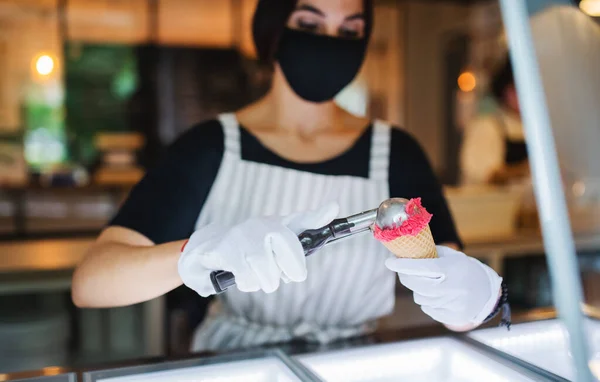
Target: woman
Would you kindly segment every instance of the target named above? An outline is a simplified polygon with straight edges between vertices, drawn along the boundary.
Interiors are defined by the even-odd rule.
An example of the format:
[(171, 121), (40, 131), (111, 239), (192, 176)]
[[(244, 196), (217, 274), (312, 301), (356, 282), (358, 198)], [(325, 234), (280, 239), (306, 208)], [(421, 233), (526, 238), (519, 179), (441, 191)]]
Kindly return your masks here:
[(510, 61), (508, 57), (492, 79), (491, 91), (499, 106), (497, 113), (472, 120), (467, 127), (461, 155), (462, 174), (465, 184), (498, 184), (521, 183), (529, 179), (529, 164), (523, 128), (520, 115), (520, 110)]
[[(282, 0), (260, 0), (253, 20), (253, 33), (259, 57), (273, 63), (274, 77), (271, 89), (263, 99), (235, 113), (226, 114), (188, 130), (170, 149), (167, 157), (136, 186), (109, 227), (105, 229), (74, 274), (72, 297), (77, 306), (109, 307), (132, 304), (154, 298), (184, 284), (205, 297), (214, 293), (208, 274), (220, 268), (234, 273), (238, 285), (220, 296), (211, 313), (195, 334), (193, 350), (221, 350), (301, 338), (325, 342), (368, 332), (377, 318), (390, 313), (394, 305), (395, 273), (415, 294), (415, 300), (429, 316), (459, 331), (475, 327), (498, 310), (501, 279), (491, 269), (455, 250), (461, 246), (439, 185), (420, 146), (409, 135), (382, 122), (371, 122), (349, 114), (335, 105), (332, 98), (355, 77), (363, 62), (372, 25), (372, 1)], [(390, 196), (419, 197), (434, 217), (430, 225), (439, 247), (440, 260), (392, 260), (382, 245), (366, 235), (328, 247), (307, 259), (296, 236), (302, 230), (323, 226), (339, 215), (348, 215), (373, 208)]]

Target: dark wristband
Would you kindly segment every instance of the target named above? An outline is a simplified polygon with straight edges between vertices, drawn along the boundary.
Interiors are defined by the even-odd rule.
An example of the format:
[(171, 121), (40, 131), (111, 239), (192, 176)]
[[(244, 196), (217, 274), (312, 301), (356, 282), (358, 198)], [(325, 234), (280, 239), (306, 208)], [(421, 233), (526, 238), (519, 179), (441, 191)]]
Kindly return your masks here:
[(508, 289), (504, 281), (501, 284), (501, 295), (499, 300), (494, 309), (486, 318), (483, 322), (484, 323), (488, 322), (494, 318), (502, 310), (502, 317), (499, 326), (506, 326), (509, 331), (511, 324), (511, 312), (509, 303), (508, 298)]

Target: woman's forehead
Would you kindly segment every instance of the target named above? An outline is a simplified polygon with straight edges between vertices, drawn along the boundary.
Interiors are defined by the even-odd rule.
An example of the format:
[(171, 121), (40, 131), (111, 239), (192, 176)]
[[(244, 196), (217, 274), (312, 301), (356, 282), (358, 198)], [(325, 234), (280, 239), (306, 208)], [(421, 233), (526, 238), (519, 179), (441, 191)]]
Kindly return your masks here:
[(317, 13), (319, 13), (325, 16), (329, 15), (348, 16), (352, 16), (358, 14), (362, 14), (364, 11), (364, 0), (298, 0), (296, 9), (302, 9), (311, 10)]

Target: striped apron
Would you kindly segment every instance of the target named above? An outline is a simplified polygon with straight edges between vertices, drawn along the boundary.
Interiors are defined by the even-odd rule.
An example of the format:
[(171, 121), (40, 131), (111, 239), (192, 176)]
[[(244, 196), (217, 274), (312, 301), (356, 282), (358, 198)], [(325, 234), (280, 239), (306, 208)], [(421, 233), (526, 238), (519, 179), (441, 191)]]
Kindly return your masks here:
[[(365, 234), (324, 248), (307, 259), (308, 277), (304, 283), (282, 283), (278, 290), (270, 294), (262, 292), (245, 293), (233, 288), (218, 297), (211, 307), (207, 318), (196, 330), (192, 344), (192, 351), (239, 349), (269, 343), (301, 339), (323, 343), (367, 333), (373, 330), (376, 319), (392, 312), (394, 302), (395, 274), (385, 268), (384, 261), (388, 252), (369, 235)], [(371, 148), (369, 178), (323, 175), (243, 160), (241, 156), (240, 127), (234, 114), (222, 114), (219, 118), (224, 131), (225, 142), (222, 163), (210, 193), (196, 223), (196, 229), (212, 222), (233, 225), (251, 217), (269, 215), (284, 215), (317, 208), (329, 200), (336, 200), (340, 205), (340, 216), (346, 216), (377, 207), (379, 203), (389, 197), (388, 171), (391, 131), (389, 125), (378, 121), (374, 123)]]

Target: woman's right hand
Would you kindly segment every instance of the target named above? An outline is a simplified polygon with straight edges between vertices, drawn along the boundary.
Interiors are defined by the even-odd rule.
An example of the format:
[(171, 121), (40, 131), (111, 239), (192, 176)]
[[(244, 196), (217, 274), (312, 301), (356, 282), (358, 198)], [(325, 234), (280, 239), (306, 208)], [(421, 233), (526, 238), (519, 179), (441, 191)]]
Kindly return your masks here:
[(210, 277), (211, 272), (218, 270), (230, 271), (235, 276), (237, 287), (240, 291), (251, 292), (262, 290), (267, 293), (271, 293), (278, 289), (281, 279), (285, 282), (303, 282), (307, 276), (305, 254), (297, 235), (307, 229), (319, 228), (329, 223), (337, 217), (340, 207), (335, 203), (330, 203), (317, 210), (295, 214), (287, 217), (272, 217), (252, 218), (232, 227), (226, 227), (216, 224), (210, 224), (197, 230), (184, 246), (178, 264), (179, 274), (184, 284), (205, 298), (215, 293)]

